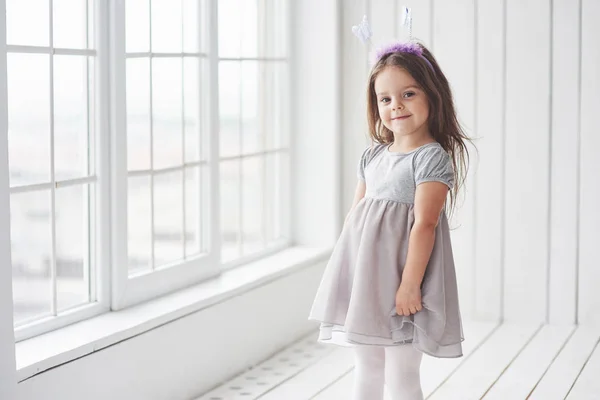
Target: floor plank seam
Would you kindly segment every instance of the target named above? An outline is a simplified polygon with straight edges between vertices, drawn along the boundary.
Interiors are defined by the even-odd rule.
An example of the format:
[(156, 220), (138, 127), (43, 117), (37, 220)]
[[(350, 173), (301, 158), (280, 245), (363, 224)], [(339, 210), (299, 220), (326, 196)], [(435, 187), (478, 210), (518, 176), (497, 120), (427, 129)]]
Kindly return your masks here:
[(323, 388), (316, 393), (307, 400), (313, 400), (322, 393), (324, 392), (333, 386), (338, 382), (343, 379), (350, 373), (353, 371), (354, 367), (353, 365), (350, 369), (344, 373), (343, 374), (328, 385)]
[(577, 326), (575, 326), (575, 327), (565, 340), (564, 342), (542, 374), (539, 379), (531, 390), (528, 394), (525, 400), (528, 400), (534, 392), (548, 372), (551, 367), (562, 352), (577, 330)]
[[(283, 350), (273, 354), (259, 363), (211, 389), (196, 399), (199, 400), (229, 400), (235, 398), (258, 399), (300, 373), (304, 371), (309, 367), (318, 363), (325, 357), (332, 353), (333, 349), (317, 342), (315, 332), (311, 332), (291, 344), (287, 345)], [(263, 386), (255, 393), (250, 393), (256, 389), (256, 385)], [(281, 361), (288, 364), (281, 366)], [(286, 377), (286, 371), (290, 375)], [(271, 375), (276, 375), (274, 379)], [(250, 390), (246, 387), (250, 385)]]
[(469, 354), (465, 356), (461, 363), (454, 369), (451, 372), (427, 397), (426, 399), (430, 398), (442, 387), (469, 358), (485, 343), (489, 340), (489, 339), (502, 325), (502, 323), (498, 323), (491, 331)]
[(480, 400), (485, 398), (485, 397), (493, 387), (495, 385), (508, 369), (527, 347), (532, 341), (539, 333), (542, 329), (546, 323), (542, 323), (533, 334), (519, 350), (517, 353), (510, 361), (488, 388), (480, 398)]
[(566, 400), (575, 386), (580, 376), (591, 358), (594, 353), (597, 349), (600, 343), (600, 337), (599, 337), (596, 342), (592, 350), (586, 359), (580, 370), (569, 389), (569, 390), (565, 396), (564, 400)]
[(325, 354), (321, 357), (314, 360), (295, 373), (287, 377), (281, 381), (275, 386), (274, 386), (258, 396), (254, 399), (258, 400), (262, 398), (269, 393), (276, 389), (281, 385), (289, 381), (312, 366), (316, 364), (332, 352), (330, 351), (330, 352)]

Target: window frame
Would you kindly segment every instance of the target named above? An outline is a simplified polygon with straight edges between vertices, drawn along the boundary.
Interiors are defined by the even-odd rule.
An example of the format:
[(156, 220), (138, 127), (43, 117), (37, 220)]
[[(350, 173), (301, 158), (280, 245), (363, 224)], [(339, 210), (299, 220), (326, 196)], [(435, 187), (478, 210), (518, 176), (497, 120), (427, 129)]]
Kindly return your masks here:
[[(125, 1), (111, 2), (110, 16), (111, 48), (110, 54), (112, 77), (110, 84), (111, 98), (111, 128), (112, 202), (113, 206), (111, 215), (113, 256), (112, 261), (112, 288), (111, 309), (118, 310), (166, 294), (220, 274), (218, 251), (220, 247), (220, 240), (218, 214), (218, 203), (219, 183), (218, 158), (212, 157), (216, 150), (218, 155), (218, 142), (209, 132), (218, 132), (218, 84), (213, 84), (215, 51), (219, 38), (212, 34), (217, 30), (217, 21), (213, 18), (208, 18), (208, 51), (206, 55), (200, 55), (199, 58), (208, 57), (209, 95), (208, 104), (208, 135), (206, 139), (209, 146), (208, 158), (210, 197), (208, 206), (210, 210), (208, 254), (166, 267), (159, 267), (130, 276), (128, 266), (127, 205), (128, 173), (127, 158), (126, 88), (126, 51), (125, 32), (126, 26)], [(208, 16), (199, 5), (198, 10), (200, 20), (216, 15), (217, 0), (208, 0)], [(202, 43), (201, 29), (198, 29), (198, 43)], [(204, 82), (200, 76), (198, 82)], [(150, 61), (153, 58), (150, 50)]]
[[(110, 310), (110, 297), (109, 271), (103, 267), (108, 261), (106, 244), (110, 233), (104, 217), (108, 215), (108, 183), (105, 171), (106, 166), (101, 160), (107, 143), (104, 135), (99, 134), (104, 128), (107, 119), (104, 87), (100, 77), (106, 73), (105, 57), (101, 57), (105, 52), (105, 37), (100, 22), (104, 15), (103, 11), (104, 3), (87, 1), (87, 5), (94, 4), (94, 48), (77, 50), (71, 49), (57, 49), (53, 47), (53, 0), (49, 0), (49, 46), (36, 46), (8, 45), (5, 36), (0, 44), (3, 48), (3, 59), (6, 63), (8, 54), (12, 52), (19, 54), (48, 54), (50, 58), (50, 77), (51, 136), (54, 132), (53, 111), (53, 55), (65, 55), (94, 56), (95, 64), (94, 78), (87, 89), (93, 91), (93, 107), (89, 108), (88, 123), (93, 131), (93, 159), (97, 160), (94, 176), (69, 180), (69, 184), (93, 183), (95, 187), (94, 193), (95, 213), (94, 251), (91, 253), (94, 260), (90, 273), (90, 302), (55, 315), (26, 322), (15, 327), (15, 340), (20, 341), (102, 314)], [(31, 192), (43, 187), (47, 187), (54, 191), (59, 187), (53, 178), (50, 183), (13, 188), (8, 187), (9, 196), (14, 193)], [(4, 90), (0, 98), (8, 108), (8, 93)], [(8, 114), (1, 115), (3, 126), (8, 127)], [(7, 67), (5, 63), (2, 67), (3, 80), (7, 80)], [(2, 132), (4, 141), (8, 139), (8, 128)], [(52, 270), (53, 280), (56, 276), (56, 266), (52, 265)], [(6, 18), (6, 7), (0, 11)], [(6, 227), (10, 238), (10, 224)], [(5, 164), (8, 171), (8, 158)]]
[[(128, 169), (127, 162), (126, 83), (125, 0), (116, 0), (106, 2), (90, 1), (94, 8), (94, 49), (75, 52), (95, 53), (95, 68), (94, 79), (89, 86), (93, 88), (94, 103), (89, 122), (94, 131), (95, 189), (95, 279), (90, 282), (91, 292), (96, 295), (90, 303), (45, 319), (38, 319), (15, 329), (15, 341), (21, 341), (108, 312), (122, 309), (201, 282), (219, 275), (223, 272), (270, 255), (289, 247), (293, 242), (291, 238), (291, 169), (292, 157), (290, 145), (282, 151), (288, 154), (285, 177), (279, 180), (282, 206), (279, 215), (283, 238), (262, 251), (225, 263), (221, 261), (220, 181), (219, 120), (219, 62), (225, 58), (218, 58), (218, 0), (206, 0), (205, 11), (200, 4), (197, 10), (208, 26), (207, 56), (208, 62), (206, 72), (208, 79), (198, 79), (209, 84), (207, 102), (208, 120), (206, 136), (209, 196), (208, 247), (208, 254), (167, 267), (159, 267), (149, 272), (130, 276), (128, 263), (127, 212)], [(47, 49), (34, 46), (8, 46), (4, 35), (2, 52), (5, 61), (7, 53), (13, 50), (64, 54), (63, 50), (53, 51), (51, 38)], [(291, 3), (287, 0), (284, 6), (288, 53), (291, 53)], [(291, 88), (291, 56), (286, 57), (286, 85)], [(259, 18), (266, 18), (270, 12), (260, 8), (262, 2), (258, 0)], [(8, 128), (8, 115), (0, 112), (0, 123)], [(53, 0), (49, 0), (50, 33), (53, 29), (52, 20)], [(286, 120), (284, 135), (290, 140), (290, 122)], [(7, 75), (6, 64), (0, 70), (6, 82)], [(260, 152), (281, 154), (281, 148)], [(7, 105), (7, 95), (5, 91), (0, 97)], [(290, 104), (285, 107), (286, 117), (290, 114)], [(8, 129), (0, 132), (6, 141)], [(198, 28), (199, 42), (203, 39)], [(6, 15), (5, 7), (0, 12)], [(257, 56), (256, 61), (264, 60)], [(10, 225), (7, 232), (10, 238)]]

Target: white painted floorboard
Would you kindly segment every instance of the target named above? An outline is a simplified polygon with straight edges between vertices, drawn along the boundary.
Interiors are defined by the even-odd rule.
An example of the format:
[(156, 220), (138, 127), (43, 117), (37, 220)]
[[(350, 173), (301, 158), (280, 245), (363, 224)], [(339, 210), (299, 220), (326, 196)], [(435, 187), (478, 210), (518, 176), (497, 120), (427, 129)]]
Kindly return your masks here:
[[(508, 399), (537, 399), (600, 400), (600, 328), (581, 327), (558, 325), (540, 325), (508, 323), (498, 325), (494, 323), (465, 322), (464, 356), (456, 359), (438, 359), (424, 355), (421, 371), (422, 386), (426, 398), (431, 400)], [(341, 400), (350, 399), (353, 380), (353, 354), (351, 349), (316, 343), (316, 331), (255, 367), (201, 396), (196, 400)], [(386, 392), (385, 400), (392, 400)]]
[[(587, 361), (597, 344), (600, 337), (600, 328), (590, 328), (579, 325), (562, 350), (558, 355), (532, 393), (529, 400), (552, 400), (565, 399), (574, 384)], [(589, 398), (600, 398), (600, 394), (590, 394)], [(600, 378), (600, 371), (595, 375)]]

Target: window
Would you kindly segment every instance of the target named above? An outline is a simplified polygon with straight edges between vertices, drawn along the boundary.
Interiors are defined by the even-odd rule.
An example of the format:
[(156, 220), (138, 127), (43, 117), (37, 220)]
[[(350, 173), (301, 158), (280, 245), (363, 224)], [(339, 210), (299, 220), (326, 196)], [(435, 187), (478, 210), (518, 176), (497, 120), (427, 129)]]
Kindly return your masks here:
[(89, 0), (6, 0), (7, 40), (7, 82), (8, 126), (14, 314), (17, 339), (23, 339), (113, 309), (119, 309), (191, 285), (225, 270), (289, 246), (289, 206), (288, 83), (289, 77), (287, 0), (128, 0), (124, 2), (96, 2)]

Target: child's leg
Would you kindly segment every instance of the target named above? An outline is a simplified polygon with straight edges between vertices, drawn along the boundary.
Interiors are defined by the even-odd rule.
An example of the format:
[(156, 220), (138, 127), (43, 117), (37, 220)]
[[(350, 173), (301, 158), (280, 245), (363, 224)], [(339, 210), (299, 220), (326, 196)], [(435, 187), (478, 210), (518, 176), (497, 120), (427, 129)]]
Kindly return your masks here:
[(396, 346), (385, 347), (386, 368), (385, 369), (385, 381), (389, 391), (392, 400), (423, 400), (423, 395), (420, 380), (420, 368), (422, 357), (422, 353), (409, 344)]
[(385, 372), (385, 353), (383, 347), (375, 346), (354, 346), (355, 358), (355, 366), (353, 390), (352, 400), (383, 400)]

